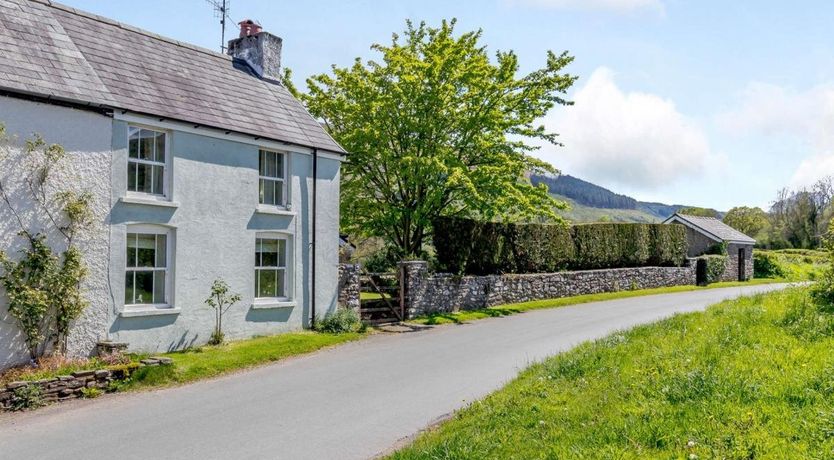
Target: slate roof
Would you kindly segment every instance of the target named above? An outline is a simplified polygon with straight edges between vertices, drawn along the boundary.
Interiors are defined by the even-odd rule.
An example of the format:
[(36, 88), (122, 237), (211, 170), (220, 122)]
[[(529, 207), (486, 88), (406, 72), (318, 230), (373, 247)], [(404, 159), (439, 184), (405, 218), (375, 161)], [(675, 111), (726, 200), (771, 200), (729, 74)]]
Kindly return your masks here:
[(120, 109), (203, 125), (339, 153), (345, 152), (294, 97), (282, 86), (259, 79), (228, 56), (171, 39), (46, 0), (0, 0), (0, 90), (108, 108)]
[(686, 215), (676, 213), (663, 222), (668, 223), (678, 221), (684, 224), (689, 224), (689, 226), (711, 238), (722, 241), (746, 244), (754, 244), (756, 240), (744, 234), (725, 224), (717, 218)]

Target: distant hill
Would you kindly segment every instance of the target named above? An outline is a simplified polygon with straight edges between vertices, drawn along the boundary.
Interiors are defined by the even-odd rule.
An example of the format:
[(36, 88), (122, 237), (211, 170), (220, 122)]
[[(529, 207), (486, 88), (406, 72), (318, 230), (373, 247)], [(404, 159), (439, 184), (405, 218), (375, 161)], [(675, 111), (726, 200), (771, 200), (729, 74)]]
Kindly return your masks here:
[(638, 201), (625, 195), (617, 194), (607, 189), (589, 182), (567, 175), (554, 176), (532, 175), (531, 182), (535, 185), (545, 183), (548, 187), (550, 193), (567, 197), (579, 204), (596, 208), (615, 209), (637, 209)]
[(686, 205), (671, 205), (660, 203), (639, 201), (626, 195), (616, 193), (590, 182), (568, 175), (553, 176), (547, 175), (531, 175), (530, 179), (533, 184), (537, 185), (543, 183), (547, 186), (550, 193), (556, 198), (569, 202), (572, 209), (561, 213), (568, 219), (575, 222), (593, 222), (602, 221), (625, 222), (656, 222), (664, 220)]

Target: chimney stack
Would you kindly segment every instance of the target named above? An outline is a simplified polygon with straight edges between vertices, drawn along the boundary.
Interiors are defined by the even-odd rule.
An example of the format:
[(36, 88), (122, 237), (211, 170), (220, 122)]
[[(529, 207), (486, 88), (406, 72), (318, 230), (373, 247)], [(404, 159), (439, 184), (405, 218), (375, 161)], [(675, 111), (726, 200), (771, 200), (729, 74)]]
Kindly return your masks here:
[(250, 18), (240, 22), (240, 33), (239, 38), (228, 41), (227, 53), (235, 58), (246, 62), (260, 78), (279, 82), (281, 77), (281, 63), (282, 39), (267, 32), (262, 31), (262, 27)]

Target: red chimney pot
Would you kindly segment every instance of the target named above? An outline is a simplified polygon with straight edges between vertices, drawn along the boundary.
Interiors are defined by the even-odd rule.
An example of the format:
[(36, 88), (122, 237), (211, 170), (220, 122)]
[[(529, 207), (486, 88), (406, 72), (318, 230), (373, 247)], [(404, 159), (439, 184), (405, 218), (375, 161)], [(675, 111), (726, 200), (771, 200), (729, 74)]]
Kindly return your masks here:
[(254, 21), (250, 19), (246, 19), (238, 23), (240, 27), (240, 36), (241, 38), (249, 36), (254, 35), (262, 31), (262, 27)]

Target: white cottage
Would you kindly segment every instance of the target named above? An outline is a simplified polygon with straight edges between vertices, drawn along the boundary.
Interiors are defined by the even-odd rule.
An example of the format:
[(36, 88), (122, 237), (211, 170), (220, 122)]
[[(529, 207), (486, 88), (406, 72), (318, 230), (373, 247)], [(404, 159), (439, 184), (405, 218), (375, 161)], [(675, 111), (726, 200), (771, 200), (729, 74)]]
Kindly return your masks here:
[[(74, 326), (67, 348), (72, 355), (91, 355), (100, 340), (127, 342), (130, 350), (160, 352), (205, 343), (213, 329), (213, 311), (204, 305), (212, 280), (223, 277), (244, 299), (223, 318), (227, 338), (242, 338), (308, 327), (314, 314), (320, 316), (337, 307), (339, 182), (344, 151), (279, 82), (282, 39), (242, 22), (241, 37), (229, 42), (229, 56), (216, 53), (48, 1), (0, 0), (0, 122), (21, 141), (37, 132), (48, 142), (62, 144), (68, 152), (67, 183), (93, 193), (96, 222), (80, 243), (90, 272), (84, 287), (91, 304)], [(0, 291), (0, 368), (28, 359), (22, 335), (7, 310), (4, 293)], [(13, 255), (23, 244), (8, 208), (0, 205), (0, 247)], [(23, 202), (24, 191), (12, 157), (0, 166), (0, 181)]]

